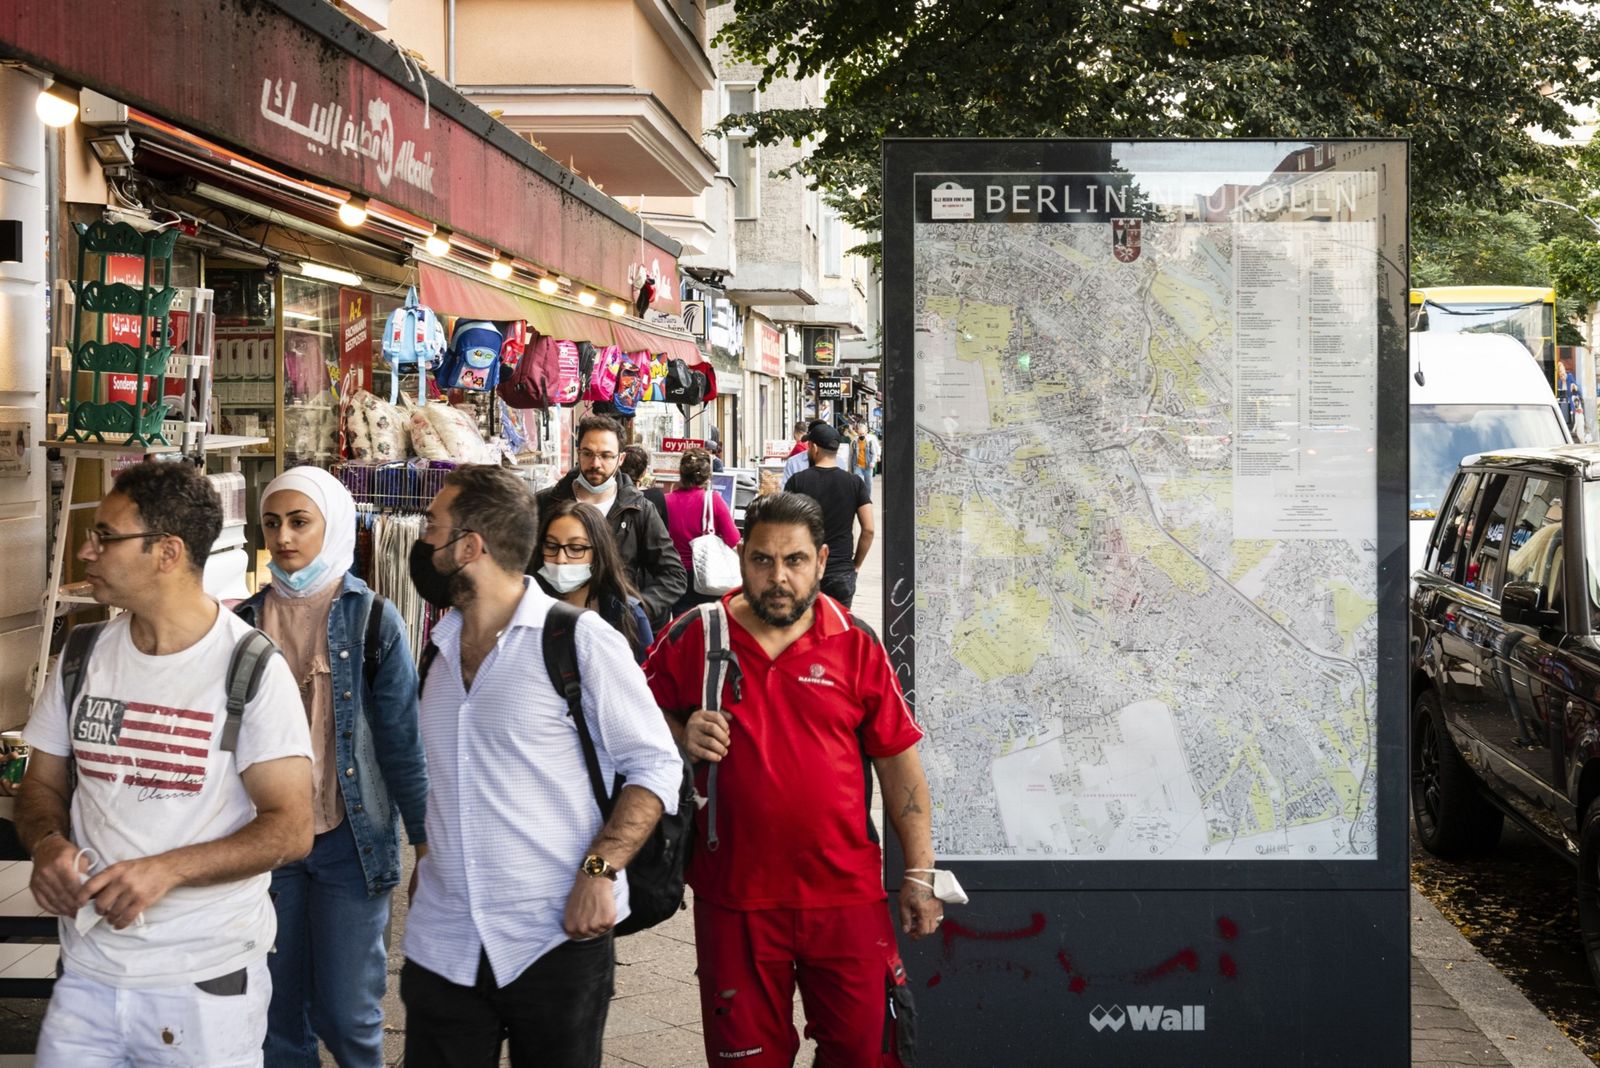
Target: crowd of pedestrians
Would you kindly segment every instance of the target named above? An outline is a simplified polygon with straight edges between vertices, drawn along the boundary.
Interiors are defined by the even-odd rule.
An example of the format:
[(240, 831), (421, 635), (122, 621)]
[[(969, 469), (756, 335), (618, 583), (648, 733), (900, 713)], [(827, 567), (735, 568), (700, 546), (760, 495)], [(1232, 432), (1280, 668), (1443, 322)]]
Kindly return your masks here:
[[(513, 1065), (597, 1065), (614, 981), (616, 927), (630, 917), (630, 869), (681, 810), (693, 823), (689, 860), (707, 1063), (788, 1065), (799, 1047), (790, 1009), (798, 985), (822, 1064), (902, 1064), (912, 1005), (894, 934), (930, 935), (944, 915), (929, 880), (908, 878), (890, 907), (869, 808), (874, 769), (909, 869), (932, 874), (931, 805), (916, 746), (921, 737), (880, 641), (848, 608), (873, 530), (860, 472), (839, 469), (837, 433), (824, 423), (797, 428), (807, 450), (790, 488), (750, 503), (741, 534), (726, 501), (710, 486), (715, 454), (695, 448), (681, 456), (678, 487), (653, 501), (636, 487), (640, 458), (612, 418), (589, 416), (578, 425), (576, 469), (537, 498), (514, 472), (486, 465), (456, 468), (431, 503), (408, 565), (418, 595), (443, 612), (421, 651), (410, 648), (399, 612), (353, 574), (356, 507), (347, 489), (323, 470), (295, 467), (266, 486), (259, 505), (272, 582), (231, 612), (203, 591), (202, 571), (223, 516), (211, 483), (187, 463), (148, 461), (120, 473), (78, 552), (97, 602), (120, 610), (110, 621), (73, 630), (24, 732), (33, 753), (17, 799), (17, 834), (33, 858), (32, 892), (60, 920), (62, 967), (37, 1045), (40, 1065), (318, 1065), (320, 1042), (344, 1068), (381, 1066), (386, 932), (405, 841), (416, 853), (400, 983), (409, 1067), (496, 1065), (507, 1041)], [(710, 534), (737, 550), (742, 586), (720, 597), (695, 592), (692, 540)]]

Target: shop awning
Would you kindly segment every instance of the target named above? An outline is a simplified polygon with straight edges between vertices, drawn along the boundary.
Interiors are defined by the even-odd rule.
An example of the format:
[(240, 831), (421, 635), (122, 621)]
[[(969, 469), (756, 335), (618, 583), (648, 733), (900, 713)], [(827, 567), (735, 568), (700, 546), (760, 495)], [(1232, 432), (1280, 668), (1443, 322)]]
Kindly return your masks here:
[(587, 313), (497, 286), (419, 259), (417, 263), (420, 300), (438, 313), (498, 320), (525, 319), (540, 333), (571, 341), (587, 341), (600, 346), (616, 344), (626, 351), (666, 352), (694, 367), (706, 361), (691, 339), (644, 327), (636, 322), (622, 323), (606, 315)]

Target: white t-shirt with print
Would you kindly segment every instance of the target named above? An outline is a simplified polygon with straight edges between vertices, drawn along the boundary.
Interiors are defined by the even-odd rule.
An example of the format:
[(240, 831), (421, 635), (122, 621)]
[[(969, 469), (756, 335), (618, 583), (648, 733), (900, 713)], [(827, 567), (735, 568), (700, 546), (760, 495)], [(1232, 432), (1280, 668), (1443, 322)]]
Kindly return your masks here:
[[(220, 750), (226, 714), (225, 678), (233, 649), (250, 628), (234, 614), (219, 607), (216, 625), (192, 647), (171, 655), (146, 656), (132, 644), (127, 613), (106, 624), (89, 658), (69, 726), (59, 671), (43, 688), (24, 731), (27, 744), (45, 753), (77, 759), (78, 778), (71, 804), (72, 838), (79, 847), (92, 847), (106, 866), (228, 836), (253, 821), (256, 813), (239, 773), (256, 763), (311, 753), (307, 718), (292, 673), (280, 655), (271, 657), (254, 700), (245, 709), (234, 753)], [(119, 931), (102, 921), (80, 936), (70, 916), (59, 923), (66, 969), (116, 987), (177, 986), (229, 974), (266, 955), (273, 943), (277, 925), (269, 894), (269, 874), (211, 886), (175, 888), (143, 914), (144, 922)]]

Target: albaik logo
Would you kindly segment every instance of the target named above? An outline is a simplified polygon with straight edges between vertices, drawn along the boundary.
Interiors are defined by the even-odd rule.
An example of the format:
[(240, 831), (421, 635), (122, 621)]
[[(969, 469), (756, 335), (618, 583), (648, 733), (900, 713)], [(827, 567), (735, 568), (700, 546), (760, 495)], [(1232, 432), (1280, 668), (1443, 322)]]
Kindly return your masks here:
[(975, 191), (952, 181), (945, 181), (931, 190), (930, 218), (934, 221), (951, 220), (972, 220), (975, 216)]
[(1105, 1007), (1097, 1004), (1089, 1014), (1089, 1022), (1098, 1033), (1107, 1030), (1118, 1033), (1126, 1024), (1133, 1031), (1205, 1031), (1205, 1005), (1188, 1005), (1170, 1008), (1163, 1005), (1134, 1005)]

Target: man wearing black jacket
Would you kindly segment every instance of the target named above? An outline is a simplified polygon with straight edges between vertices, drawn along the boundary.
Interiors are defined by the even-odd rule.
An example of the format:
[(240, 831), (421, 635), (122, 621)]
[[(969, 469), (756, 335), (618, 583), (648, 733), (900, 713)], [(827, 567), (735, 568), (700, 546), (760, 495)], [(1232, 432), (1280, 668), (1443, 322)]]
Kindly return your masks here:
[[(659, 629), (669, 621), (670, 608), (687, 588), (687, 575), (664, 522), (627, 475), (618, 470), (622, 451), (622, 428), (616, 420), (606, 415), (589, 415), (579, 421), (577, 466), (560, 481), (537, 495), (541, 511), (556, 501), (572, 499), (595, 506), (606, 514), (629, 577), (639, 592), (653, 626)], [(528, 565), (529, 573), (537, 571), (543, 560), (538, 552)]]

